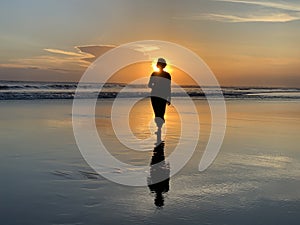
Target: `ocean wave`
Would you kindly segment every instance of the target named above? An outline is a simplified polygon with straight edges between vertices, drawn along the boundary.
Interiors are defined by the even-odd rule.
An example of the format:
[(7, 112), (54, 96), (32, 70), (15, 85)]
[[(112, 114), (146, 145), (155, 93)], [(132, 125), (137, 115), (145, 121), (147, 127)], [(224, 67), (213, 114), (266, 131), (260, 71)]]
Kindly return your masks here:
[[(81, 84), (77, 91), (78, 83), (73, 82), (67, 83), (58, 83), (50, 82), (52, 83), (38, 82), (24, 82), (0, 81), (0, 100), (23, 100), (46, 99), (73, 99), (76, 91), (78, 97), (83, 99), (100, 98), (116, 98), (117, 96), (121, 98), (139, 98), (143, 97), (145, 98), (149, 96), (149, 90), (145, 84), (132, 85), (108, 83), (104, 84), (97, 84), (87, 83), (82, 85)], [(300, 89), (294, 88), (271, 88), (235, 87), (221, 87), (222, 93), (225, 99), (277, 99), (296, 100), (300, 99)], [(201, 89), (199, 86), (183, 86), (182, 87), (190, 97), (202, 99), (208, 98), (220, 98), (221, 96), (218, 88), (214, 87), (205, 87)], [(172, 89), (172, 97), (184, 97), (186, 93), (182, 93), (182, 89), (174, 87)], [(119, 92), (126, 86), (126, 91)], [(100, 88), (102, 88), (101, 92), (99, 93)]]

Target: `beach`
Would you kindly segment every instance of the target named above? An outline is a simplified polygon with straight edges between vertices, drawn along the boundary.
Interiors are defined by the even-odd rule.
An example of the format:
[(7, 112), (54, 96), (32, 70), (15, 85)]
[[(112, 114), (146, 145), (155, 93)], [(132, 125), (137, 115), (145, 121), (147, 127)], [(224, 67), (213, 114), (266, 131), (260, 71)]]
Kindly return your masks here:
[[(72, 99), (46, 100), (8, 100), (0, 101), (0, 128), (1, 151), (0, 161), (1, 169), (1, 224), (158, 224), (293, 224), (298, 224), (300, 204), (300, 160), (299, 143), (300, 109), (299, 100), (260, 100), (256, 99), (244, 100), (226, 100), (227, 114), (227, 128), (223, 144), (215, 161), (205, 172), (198, 172), (198, 165), (208, 140), (210, 128), (210, 112), (206, 100), (194, 98), (193, 100), (199, 113), (200, 127), (200, 137), (196, 150), (188, 164), (168, 181), (169, 190), (163, 193), (163, 207), (155, 206), (155, 194), (147, 187), (130, 187), (111, 182), (95, 172), (84, 160), (76, 144), (72, 128)], [(110, 108), (114, 99), (99, 99), (96, 110), (96, 122), (100, 137), (112, 154), (122, 161), (136, 165), (150, 165), (154, 147), (153, 141), (141, 146), (143, 151), (130, 151), (120, 144), (114, 135), (110, 119)], [(141, 140), (153, 135), (148, 122), (153, 117), (149, 99), (146, 98), (135, 105), (131, 112), (130, 126), (135, 136)], [(167, 158), (178, 142), (181, 126), (178, 122), (178, 114), (174, 108), (168, 106), (166, 121), (167, 130), (164, 138), (164, 152)], [(172, 171), (172, 163), (168, 166)], [(126, 103), (127, 99), (121, 100)]]
[(300, 225), (300, 33), (300, 0), (254, 0), (134, 1), (128, 0), (100, 1), (51, 1), (16, 0), (0, 2), (0, 225), (233, 225)]

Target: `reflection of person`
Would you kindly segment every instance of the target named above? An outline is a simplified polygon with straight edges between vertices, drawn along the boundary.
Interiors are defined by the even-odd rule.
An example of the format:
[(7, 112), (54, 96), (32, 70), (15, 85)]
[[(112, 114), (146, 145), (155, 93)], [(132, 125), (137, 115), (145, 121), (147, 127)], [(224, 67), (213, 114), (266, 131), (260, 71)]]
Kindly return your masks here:
[[(150, 176), (148, 179), (148, 186), (151, 192), (156, 194), (155, 195), (154, 203), (157, 207), (161, 207), (164, 206), (164, 198), (163, 194), (169, 191), (170, 172), (170, 168), (169, 163), (165, 162), (164, 149), (164, 142), (161, 142), (158, 146), (154, 148), (153, 153), (153, 154), (150, 165), (151, 165), (150, 170)], [(157, 163), (161, 163), (158, 166)]]
[(161, 127), (164, 122), (165, 122), (164, 117), (166, 106), (166, 104), (170, 105), (171, 103), (171, 76), (168, 72), (164, 71), (164, 67), (165, 68), (167, 64), (165, 59), (161, 58), (159, 58), (156, 65), (159, 70), (158, 72), (153, 72), (151, 75), (148, 85), (148, 87), (152, 89), (151, 92), (151, 101), (152, 105), (155, 115), (155, 121), (158, 127)]

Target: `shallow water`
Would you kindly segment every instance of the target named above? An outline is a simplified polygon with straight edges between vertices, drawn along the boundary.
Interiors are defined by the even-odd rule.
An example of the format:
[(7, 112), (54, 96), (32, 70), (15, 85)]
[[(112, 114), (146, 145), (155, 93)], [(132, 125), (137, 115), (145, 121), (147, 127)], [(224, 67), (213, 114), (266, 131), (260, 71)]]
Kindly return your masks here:
[[(169, 191), (163, 194), (164, 206), (159, 208), (154, 205), (155, 194), (150, 191), (148, 187), (129, 187), (113, 183), (94, 172), (83, 159), (76, 145), (72, 130), (71, 114), (72, 100), (38, 100), (34, 101), (0, 101), (0, 127), (1, 153), (0, 158), (1, 194), (1, 224), (212, 224), (299, 224), (300, 196), (300, 159), (299, 144), (300, 110), (299, 101), (271, 101), (245, 100), (227, 101), (228, 120), (226, 135), (220, 153), (211, 167), (202, 173), (198, 172), (198, 164), (207, 142), (210, 128), (210, 113), (205, 100), (195, 100), (201, 124), (200, 137), (196, 151), (187, 165), (169, 181)], [(96, 124), (101, 137), (113, 155), (123, 161), (137, 165), (150, 165), (154, 143), (150, 142), (141, 145), (141, 149), (150, 151), (130, 151), (115, 139), (110, 122), (110, 108), (112, 101), (105, 99), (98, 103), (96, 113)], [(152, 116), (148, 99), (138, 102), (132, 111), (130, 123), (133, 133), (140, 139), (148, 137), (153, 133), (148, 123)], [(178, 141), (181, 126), (178, 122), (178, 115), (173, 108), (168, 108), (167, 117), (167, 126), (164, 151), (167, 157), (172, 152)]]

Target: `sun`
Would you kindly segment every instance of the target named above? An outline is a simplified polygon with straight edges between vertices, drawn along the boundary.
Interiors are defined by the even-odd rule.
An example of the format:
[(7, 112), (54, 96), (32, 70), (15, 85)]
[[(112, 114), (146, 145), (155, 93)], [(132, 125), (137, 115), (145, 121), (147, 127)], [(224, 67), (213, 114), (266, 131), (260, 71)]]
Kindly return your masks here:
[(152, 61), (152, 65), (153, 71), (158, 72), (160, 71), (158, 67), (155, 65), (157, 64), (156, 59)]
[[(156, 63), (157, 65), (157, 59), (153, 59), (155, 60), (152, 60), (152, 67), (153, 71), (158, 72), (160, 71), (158, 67), (157, 69)], [(167, 65), (164, 69), (164, 71), (171, 73), (172, 71), (172, 69), (170, 65), (168, 63)]]

